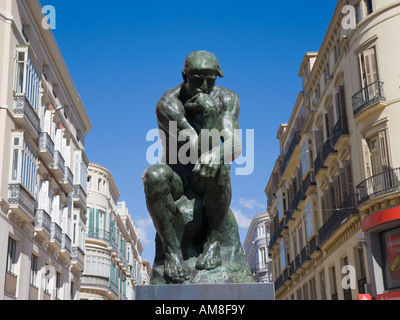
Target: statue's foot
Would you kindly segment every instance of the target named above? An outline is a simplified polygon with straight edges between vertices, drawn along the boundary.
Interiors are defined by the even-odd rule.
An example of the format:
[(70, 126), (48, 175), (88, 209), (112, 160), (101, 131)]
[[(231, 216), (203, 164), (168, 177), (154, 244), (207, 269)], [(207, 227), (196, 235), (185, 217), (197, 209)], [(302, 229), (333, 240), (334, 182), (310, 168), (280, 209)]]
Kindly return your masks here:
[(190, 270), (186, 265), (183, 259), (182, 255), (174, 253), (170, 254), (166, 254), (164, 265), (164, 275), (165, 275), (170, 278), (173, 282), (178, 283), (182, 283), (190, 279)]
[(211, 270), (215, 269), (222, 264), (222, 261), (220, 251), (220, 242), (217, 241), (211, 244), (206, 244), (205, 247), (204, 253), (200, 255), (196, 263), (196, 269), (201, 270)]

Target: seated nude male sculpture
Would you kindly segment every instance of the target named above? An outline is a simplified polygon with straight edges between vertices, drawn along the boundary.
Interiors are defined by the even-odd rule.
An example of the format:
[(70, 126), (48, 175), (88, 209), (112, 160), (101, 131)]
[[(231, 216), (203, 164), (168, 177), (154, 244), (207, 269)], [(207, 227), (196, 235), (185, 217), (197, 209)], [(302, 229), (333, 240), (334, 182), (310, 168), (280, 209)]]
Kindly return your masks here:
[[(142, 176), (147, 206), (157, 232), (155, 263), (153, 267), (152, 283), (166, 283), (170, 284), (187, 283), (199, 272), (203, 272), (203, 282), (205, 273), (222, 267), (225, 258), (237, 265), (233, 268), (241, 274), (223, 280), (227, 282), (253, 281), (241, 247), (237, 224), (230, 207), (232, 195), (230, 176), (231, 163), (225, 159), (235, 160), (241, 153), (241, 145), (238, 120), (240, 109), (238, 97), (234, 92), (216, 85), (216, 78), (224, 76), (217, 59), (214, 54), (206, 51), (195, 51), (188, 55), (183, 70), (183, 83), (163, 94), (156, 107), (156, 115), (159, 128), (163, 133), (163, 157), (161, 163), (149, 167)], [(221, 133), (220, 142), (200, 133), (206, 130), (216, 130)], [(182, 155), (188, 156), (188, 152), (193, 152), (190, 156), (194, 161), (182, 161)], [(185, 153), (180, 152), (184, 144), (189, 145)], [(157, 281), (155, 274), (156, 270), (161, 270)], [(208, 281), (217, 282), (222, 280), (214, 279)], [(185, 140), (180, 136), (184, 133)]]

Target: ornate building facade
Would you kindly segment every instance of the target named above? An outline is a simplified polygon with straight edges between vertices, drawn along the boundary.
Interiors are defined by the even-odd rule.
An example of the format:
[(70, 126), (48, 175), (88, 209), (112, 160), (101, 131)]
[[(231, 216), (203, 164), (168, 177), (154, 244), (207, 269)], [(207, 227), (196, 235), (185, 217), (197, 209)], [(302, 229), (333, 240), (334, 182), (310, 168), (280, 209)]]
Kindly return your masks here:
[[(400, 42), (395, 39), (395, 31), (400, 25), (400, 2), (387, 0), (360, 0), (354, 1), (339, 1), (319, 52), (312, 52), (305, 54), (299, 74), (303, 82), (303, 90), (299, 94), (288, 123), (280, 126), (277, 135), (280, 145), (281, 153), (276, 162), (265, 191), (268, 199), (268, 209), (271, 221), (271, 235), (269, 249), (277, 299), (357, 299), (359, 293), (368, 293), (377, 299), (400, 297), (400, 266), (398, 254), (400, 239), (400, 150), (395, 146), (400, 134), (398, 109), (400, 105), (399, 78), (400, 62), (396, 57), (400, 55)], [(342, 13), (345, 6), (352, 9), (348, 15)]]
[(89, 163), (87, 208), (88, 216), (86, 225), (85, 256), (85, 265), (82, 277), (81, 294), (81, 300), (133, 300), (135, 296), (135, 287), (142, 284), (142, 260), (141, 255), (143, 248), (125, 202), (118, 202), (120, 195), (113, 177), (109, 170), (99, 164)]
[(85, 138), (92, 126), (84, 106), (76, 89), (50, 29), (42, 28), (43, 17), (41, 4), (37, 0), (27, 1), (1, 0), (0, 8), (0, 178), (0, 299), (27, 300), (79, 299), (80, 279), (84, 261), (84, 226), (86, 222), (86, 187), (88, 162), (84, 150)]

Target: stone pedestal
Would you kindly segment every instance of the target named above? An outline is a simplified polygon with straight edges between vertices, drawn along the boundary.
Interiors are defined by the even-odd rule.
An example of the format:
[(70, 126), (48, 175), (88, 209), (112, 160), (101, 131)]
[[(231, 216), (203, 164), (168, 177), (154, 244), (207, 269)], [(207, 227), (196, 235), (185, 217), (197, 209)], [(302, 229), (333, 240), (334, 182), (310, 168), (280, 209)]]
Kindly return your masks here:
[(275, 300), (273, 283), (263, 284), (254, 283), (250, 284), (241, 284), (206, 284), (184, 285), (166, 285), (138, 286), (136, 289), (136, 300)]

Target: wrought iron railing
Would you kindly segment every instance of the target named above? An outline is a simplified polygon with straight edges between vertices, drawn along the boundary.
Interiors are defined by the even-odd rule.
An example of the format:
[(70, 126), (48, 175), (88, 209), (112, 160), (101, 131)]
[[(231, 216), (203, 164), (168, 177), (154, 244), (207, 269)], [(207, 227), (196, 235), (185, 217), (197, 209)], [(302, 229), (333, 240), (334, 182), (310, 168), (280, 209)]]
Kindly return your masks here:
[(315, 161), (314, 160), (315, 175), (316, 177), (318, 173), (321, 169), (326, 168), (323, 164), (322, 157), (322, 153), (319, 153), (317, 157)]
[(301, 139), (300, 132), (298, 131), (296, 131), (290, 143), (289, 149), (288, 150), (283, 158), (283, 163), (281, 167), (281, 174), (283, 174), (292, 155), (295, 149), (295, 148), (300, 141)]
[(303, 195), (305, 195), (310, 187), (313, 185), (316, 185), (315, 177), (315, 173), (313, 171), (309, 171), (307, 175), (305, 180), (303, 182)]
[(81, 248), (77, 247), (78, 246), (73, 246), (71, 252), (71, 262), (78, 263), (82, 268), (84, 265), (84, 253)]
[(319, 242), (321, 246), (340, 226), (351, 214), (360, 213), (356, 206), (355, 194), (349, 195), (337, 209), (333, 209), (331, 215), (321, 228), (320, 228), (318, 232)]
[(39, 138), (38, 143), (39, 149), (46, 150), (50, 153), (50, 154), (54, 159), (54, 143), (53, 141), (47, 132), (40, 132), (39, 134)]
[(377, 81), (373, 83), (362, 89), (353, 96), (352, 98), (353, 114), (355, 115), (369, 106), (379, 101), (386, 101), (386, 98), (384, 97), (383, 84), (385, 84), (381, 81)]
[(54, 154), (54, 161), (52, 165), (54, 167), (58, 167), (62, 170), (60, 171), (64, 171), (65, 161), (60, 152), (59, 151), (55, 151)]
[(397, 169), (388, 170), (373, 176), (365, 180), (358, 185), (356, 189), (357, 195), (357, 202), (359, 206), (368, 200), (386, 194), (396, 191), (400, 191), (400, 168), (395, 168)]
[(333, 136), (332, 136), (327, 139), (328, 140), (324, 143), (323, 147), (321, 160), (323, 164), (325, 162), (329, 155), (329, 154), (333, 153), (337, 153), (338, 152), (334, 149)]
[(283, 284), (283, 275), (281, 274), (276, 280), (274, 283), (275, 291), (278, 291)]
[(62, 234), (61, 241), (61, 249), (64, 250), (71, 255), (72, 247), (72, 243), (70, 237), (66, 234)]
[(332, 142), (332, 146), (335, 146), (338, 141), (342, 135), (350, 134), (349, 133), (347, 118), (345, 117), (341, 117), (336, 124), (333, 130), (332, 136), (331, 138)]
[(51, 234), (51, 219), (50, 215), (44, 210), (42, 209), (39, 209), (35, 210), (35, 227), (38, 228), (42, 228), (48, 232), (48, 234)]
[(39, 132), (40, 126), (40, 120), (36, 112), (30, 103), (25, 95), (16, 95), (14, 98), (14, 110), (13, 108), (14, 115), (24, 115), (30, 123), (36, 132)]
[(108, 231), (101, 229), (96, 229), (90, 228), (87, 233), (87, 238), (102, 240), (108, 242), (110, 241), (110, 234)]
[(25, 188), (20, 184), (9, 184), (9, 197), (8, 201), (10, 205), (18, 205), (22, 207), (32, 218), (34, 218), (35, 202), (35, 200)]
[(64, 176), (64, 180), (68, 182), (71, 185), (69, 186), (73, 186), (73, 176), (72, 172), (68, 166), (65, 166)]
[(57, 223), (53, 222), (51, 224), (51, 231), (50, 238), (51, 240), (55, 240), (57, 242), (61, 245), (62, 243), (62, 230), (60, 226)]

